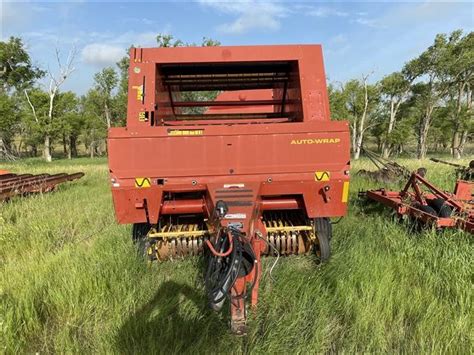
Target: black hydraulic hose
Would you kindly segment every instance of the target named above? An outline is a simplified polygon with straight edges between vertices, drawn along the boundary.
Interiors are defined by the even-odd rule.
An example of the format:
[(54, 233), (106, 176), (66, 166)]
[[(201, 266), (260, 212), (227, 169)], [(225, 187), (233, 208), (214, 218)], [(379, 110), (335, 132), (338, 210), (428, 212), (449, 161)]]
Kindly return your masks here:
[[(223, 267), (225, 262), (227, 268), (223, 270), (215, 270), (212, 274), (215, 279), (217, 275), (216, 285), (208, 290), (209, 296), (211, 303), (216, 304), (220, 303), (227, 297), (227, 293), (226, 286), (230, 288), (235, 283), (236, 277), (233, 277), (232, 273), (234, 268), (233, 266), (238, 263), (240, 269), (240, 265), (242, 258), (242, 252), (240, 247), (237, 247), (237, 242), (230, 256), (226, 257), (212, 257), (212, 258), (208, 269), (210, 273), (215, 266), (218, 262), (221, 262), (220, 266)], [(210, 284), (212, 280), (208, 279), (207, 284)], [(221, 294), (217, 299), (216, 297), (220, 292)], [(229, 259), (225, 261), (223, 259)]]
[[(205, 276), (205, 282), (210, 303), (220, 309), (219, 303), (223, 302), (225, 298), (229, 296), (229, 291), (233, 288), (236, 281), (240, 274), (246, 253), (252, 259), (252, 268), (256, 264), (254, 251), (248, 243), (248, 250), (245, 249), (246, 244), (242, 241), (242, 233), (238, 227), (230, 225), (222, 236), (222, 230), (218, 232), (218, 237), (213, 248), (221, 253), (229, 248), (230, 241), (229, 232), (233, 241), (233, 248), (231, 254), (225, 257), (211, 254)], [(251, 290), (255, 286), (257, 278), (258, 268), (255, 272), (254, 279), (251, 286)], [(241, 298), (241, 295), (236, 296)]]
[[(234, 243), (234, 247), (230, 255), (226, 257), (211, 256), (206, 273), (206, 285), (208, 289), (208, 295), (211, 303), (216, 304), (220, 303), (226, 296), (227, 291), (223, 288), (228, 282), (232, 272), (232, 267), (236, 260), (241, 259), (241, 255), (237, 255), (240, 249), (237, 240)], [(225, 238), (218, 236), (222, 233), (219, 232), (215, 247), (216, 250), (223, 251), (228, 239), (227, 233), (225, 233)], [(223, 294), (220, 297), (216, 298), (219, 292)], [(212, 284), (214, 280), (215, 285)], [(226, 267), (226, 269), (222, 268)]]

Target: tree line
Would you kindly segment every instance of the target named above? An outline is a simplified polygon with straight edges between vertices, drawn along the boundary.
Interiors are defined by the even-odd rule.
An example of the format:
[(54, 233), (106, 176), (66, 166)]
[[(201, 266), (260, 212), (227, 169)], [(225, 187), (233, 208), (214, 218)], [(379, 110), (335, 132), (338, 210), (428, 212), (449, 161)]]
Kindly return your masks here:
[(473, 140), (474, 127), (473, 121), (474, 59), (474, 33), (463, 34), (460, 29), (449, 34), (438, 34), (431, 45), (417, 57), (409, 61), (398, 71), (385, 76), (379, 81), (373, 84), (368, 83), (370, 73), (344, 83), (333, 83), (329, 85), (330, 100), (332, 116), (336, 119), (349, 119), (351, 128), (353, 158), (358, 159), (364, 144), (373, 142), (385, 158), (414, 146), (417, 159), (425, 158), (429, 147), (436, 152), (448, 151), (457, 159), (462, 157), (468, 144)]
[[(407, 62), (399, 71), (389, 74), (376, 83), (370, 83), (372, 73), (367, 73), (358, 78), (343, 83), (333, 82), (328, 85), (332, 118), (349, 120), (351, 129), (351, 146), (354, 159), (358, 159), (365, 144), (375, 146), (384, 157), (389, 157), (415, 147), (417, 158), (425, 158), (429, 149), (441, 152), (450, 152), (454, 158), (462, 158), (468, 144), (472, 142), (474, 133), (472, 95), (474, 87), (474, 32), (464, 34), (460, 29), (449, 34), (439, 34), (431, 45), (417, 57)], [(56, 49), (56, 69), (36, 67), (22, 40), (16, 37), (12, 37), (0, 44), (0, 158), (42, 155), (46, 161), (51, 161), (54, 147), (55, 153), (70, 158), (78, 156), (79, 152), (85, 152), (92, 157), (106, 154), (105, 142), (108, 128), (125, 125), (128, 88), (128, 71), (129, 59), (127, 54), (114, 66), (104, 68), (95, 74), (92, 87), (83, 96), (62, 89), (63, 85), (75, 71), (76, 52), (74, 48), (65, 56)], [(157, 34), (157, 46), (172, 47), (195, 45), (178, 40), (169, 35)], [(221, 45), (218, 41), (203, 37), (202, 46)], [(212, 99), (216, 93), (203, 93)]]

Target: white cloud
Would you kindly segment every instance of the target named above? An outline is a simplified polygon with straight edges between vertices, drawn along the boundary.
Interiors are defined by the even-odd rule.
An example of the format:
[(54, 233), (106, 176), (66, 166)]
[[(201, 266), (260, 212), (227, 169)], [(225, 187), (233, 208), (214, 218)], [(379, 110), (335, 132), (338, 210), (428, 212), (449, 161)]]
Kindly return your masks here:
[(4, 32), (12, 32), (20, 31), (29, 25), (34, 17), (38, 17), (39, 13), (45, 11), (46, 8), (37, 4), (26, 3), (16, 2), (9, 2), (1, 0), (0, 3), (0, 39), (4, 39)]
[(92, 43), (94, 44), (89, 44), (84, 47), (81, 53), (81, 58), (85, 63), (100, 66), (104, 66), (113, 64), (119, 61), (125, 54), (125, 48), (121, 46), (97, 43)]
[(81, 52), (81, 58), (85, 63), (97, 66), (104, 66), (114, 64), (126, 54), (126, 50), (132, 45), (142, 47), (156, 46), (156, 32), (139, 32), (129, 31), (120, 34), (102, 33), (100, 36), (93, 32), (85, 36), (91, 38), (95, 38), (94, 42), (85, 45)]
[(446, 1), (427, 1), (416, 3), (406, 3), (395, 8), (391, 11), (385, 14), (382, 19), (389, 26), (403, 26), (414, 23), (424, 23), (434, 21), (445, 21), (450, 17), (456, 16), (460, 13), (465, 12), (471, 15), (471, 29), (472, 27), (472, 21), (473, 7), (472, 3), (460, 1), (444, 0)]
[(307, 15), (319, 17), (327, 17), (331, 16), (342, 17), (346, 17), (350, 14), (349, 13), (330, 7), (324, 7), (320, 6), (322, 7), (317, 7), (310, 9), (307, 13)]
[(325, 54), (336, 56), (342, 56), (349, 52), (351, 48), (351, 44), (349, 42), (348, 38), (343, 34), (339, 34), (330, 38), (327, 43), (327, 47), (325, 47)]
[(367, 18), (363, 17), (359, 17), (355, 19), (355, 22), (361, 25), (362, 25), (375, 28), (379, 28), (383, 27), (378, 20), (374, 19)]
[(238, 15), (234, 21), (220, 25), (217, 29), (223, 33), (236, 34), (242, 34), (254, 30), (268, 30), (273, 31), (279, 29), (281, 18), (285, 17), (289, 10), (281, 3), (268, 1), (264, 2), (247, 0), (243, 1), (234, 1), (228, 0), (224, 1), (206, 0), (199, 0), (200, 3), (225, 14)]
[(110, 39), (110, 43), (117, 44), (123, 44), (127, 49), (130, 45), (141, 46), (143, 47), (146, 46), (156, 45), (156, 37), (158, 32), (139, 32), (129, 31), (124, 33), (109, 37)]
[(339, 44), (346, 43), (347, 41), (347, 37), (343, 34), (339, 34), (330, 38), (329, 42), (335, 44)]

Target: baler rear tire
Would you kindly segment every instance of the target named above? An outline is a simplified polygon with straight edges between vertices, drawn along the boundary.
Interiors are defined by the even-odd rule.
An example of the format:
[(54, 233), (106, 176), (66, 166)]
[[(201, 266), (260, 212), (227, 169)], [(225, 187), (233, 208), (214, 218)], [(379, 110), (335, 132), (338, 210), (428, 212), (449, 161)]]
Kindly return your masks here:
[(132, 229), (132, 239), (135, 245), (136, 245), (137, 251), (140, 256), (145, 257), (147, 256), (147, 251), (148, 245), (146, 236), (149, 231), (151, 227), (148, 223), (134, 223)]
[(331, 221), (327, 218), (315, 218), (314, 223), (315, 231), (314, 231), (318, 240), (318, 245), (314, 249), (316, 254), (322, 263), (324, 263), (328, 261), (330, 257), (331, 252), (330, 251), (330, 241), (332, 237), (332, 228)]

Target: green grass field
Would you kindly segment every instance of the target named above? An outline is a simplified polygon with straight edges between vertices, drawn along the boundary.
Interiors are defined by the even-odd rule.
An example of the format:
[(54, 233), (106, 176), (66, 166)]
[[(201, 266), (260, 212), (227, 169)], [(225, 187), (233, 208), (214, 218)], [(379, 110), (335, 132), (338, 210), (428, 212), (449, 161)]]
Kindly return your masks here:
[[(251, 315), (248, 337), (235, 337), (228, 333), (228, 313), (216, 314), (207, 309), (202, 277), (203, 262), (198, 258), (149, 266), (136, 255), (130, 236), (131, 226), (120, 226), (115, 223), (109, 186), (106, 160), (78, 159), (47, 164), (37, 160), (27, 160), (1, 166), (16, 172), (85, 172), (86, 176), (79, 181), (64, 184), (54, 193), (14, 199), (0, 206), (1, 304), (0, 309), (1, 353), (85, 352), (156, 353), (311, 353), (334, 352), (424, 352), (473, 353), (473, 236), (457, 231), (438, 233), (430, 230), (415, 236), (402, 224), (398, 224), (387, 209), (364, 206), (357, 198), (358, 190), (379, 185), (356, 177), (351, 182), (350, 214), (335, 226), (332, 244), (333, 256), (328, 264), (317, 266), (312, 256), (281, 258), (274, 271), (274, 282), (266, 275), (262, 281), (258, 310)], [(453, 190), (454, 174), (450, 167), (423, 161), (430, 180), (446, 189)], [(361, 168), (372, 168), (367, 160), (354, 163), (353, 172)], [(411, 168), (419, 167), (418, 161), (399, 161)], [(268, 268), (275, 259), (266, 258), (263, 267)]]

